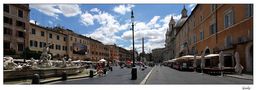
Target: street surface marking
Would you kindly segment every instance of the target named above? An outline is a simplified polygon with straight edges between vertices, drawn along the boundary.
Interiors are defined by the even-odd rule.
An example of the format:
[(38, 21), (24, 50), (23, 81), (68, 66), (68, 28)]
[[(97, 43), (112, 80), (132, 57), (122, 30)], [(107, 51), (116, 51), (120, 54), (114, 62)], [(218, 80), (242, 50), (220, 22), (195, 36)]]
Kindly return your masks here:
[(142, 81), (140, 84), (141, 84), (141, 85), (146, 83), (146, 82), (153, 70), (156, 66), (155, 65), (152, 69)]

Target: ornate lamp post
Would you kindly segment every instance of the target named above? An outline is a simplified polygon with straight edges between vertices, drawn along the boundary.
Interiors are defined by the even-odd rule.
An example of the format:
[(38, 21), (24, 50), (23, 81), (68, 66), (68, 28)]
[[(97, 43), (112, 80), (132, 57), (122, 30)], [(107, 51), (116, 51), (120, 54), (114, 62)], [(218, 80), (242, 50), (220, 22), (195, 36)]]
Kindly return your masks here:
[(131, 79), (132, 80), (136, 80), (137, 78), (137, 68), (135, 66), (135, 56), (134, 52), (135, 54), (134, 41), (134, 20), (133, 9), (131, 12), (131, 17), (132, 27), (132, 31), (133, 45), (133, 52), (132, 58), (133, 60), (132, 67), (131, 76), (132, 74)]

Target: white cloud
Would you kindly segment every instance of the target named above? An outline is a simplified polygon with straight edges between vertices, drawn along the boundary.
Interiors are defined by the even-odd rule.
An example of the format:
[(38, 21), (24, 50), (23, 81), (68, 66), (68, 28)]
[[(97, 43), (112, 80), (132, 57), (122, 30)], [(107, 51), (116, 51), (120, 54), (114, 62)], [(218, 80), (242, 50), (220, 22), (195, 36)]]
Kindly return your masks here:
[(154, 25), (155, 25), (158, 20), (160, 17), (161, 16), (154, 16), (147, 25), (149, 26)]
[(32, 19), (28, 22), (38, 25), (40, 25), (40, 23), (35, 21), (36, 20), (32, 20)]
[[(89, 20), (82, 19), (83, 22), (81, 23), (85, 22), (86, 24), (83, 25), (91, 25), (87, 23), (89, 23), (94, 21), (95, 19), (96, 21), (96, 22), (101, 26), (97, 28), (93, 33), (89, 34), (84, 34), (87, 36), (91, 37), (104, 43), (105, 44), (112, 44), (116, 43), (118, 39), (121, 39), (121, 37), (115, 34), (121, 31), (126, 30), (128, 29), (130, 24), (126, 23), (125, 24), (121, 24), (117, 21), (115, 17), (110, 14), (106, 12), (99, 11), (99, 13), (95, 14), (91, 14), (87, 12), (86, 11), (87, 15), (83, 14), (80, 16), (86, 18), (86, 16), (90, 18)], [(82, 16), (83, 15), (85, 16)]]
[(94, 8), (89, 11), (93, 12), (99, 12), (101, 11), (97, 8)]
[(70, 4), (66, 4), (64, 5), (58, 5), (60, 10), (61, 10), (64, 15), (64, 16), (68, 17), (75, 16), (82, 13), (81, 12), (79, 5), (75, 4), (74, 5)]
[(134, 5), (120, 5), (113, 8), (114, 13), (115, 12), (123, 15), (128, 12), (130, 12), (132, 7), (134, 7)]
[[(160, 19), (160, 17), (156, 16), (153, 17), (147, 24), (144, 22), (136, 22), (135, 29), (135, 48), (140, 52), (142, 52), (142, 44), (141, 41), (143, 36), (145, 39), (145, 52), (147, 53), (151, 52), (152, 49), (156, 48), (160, 48), (164, 47), (165, 41), (165, 34), (168, 27), (168, 24), (170, 20), (171, 14), (170, 15), (166, 15), (166, 16)], [(121, 37), (124, 39), (129, 40), (133, 39), (132, 38), (132, 31), (130, 30), (126, 30)], [(130, 49), (132, 48), (132, 45), (129, 46), (125, 48)]]
[(80, 20), (83, 24), (87, 26), (90, 25), (94, 25), (94, 18), (90, 13), (86, 12), (86, 13), (81, 14), (80, 19), (82, 20)]
[(47, 4), (49, 5), (45, 4), (30, 4), (30, 8), (33, 8), (49, 16), (51, 16), (57, 18), (58, 18), (59, 14), (62, 14), (67, 17), (75, 16), (81, 13), (81, 11), (79, 5), (75, 4)]
[(196, 5), (197, 4), (190, 4), (189, 3), (188, 8), (190, 8), (191, 11), (193, 11)]

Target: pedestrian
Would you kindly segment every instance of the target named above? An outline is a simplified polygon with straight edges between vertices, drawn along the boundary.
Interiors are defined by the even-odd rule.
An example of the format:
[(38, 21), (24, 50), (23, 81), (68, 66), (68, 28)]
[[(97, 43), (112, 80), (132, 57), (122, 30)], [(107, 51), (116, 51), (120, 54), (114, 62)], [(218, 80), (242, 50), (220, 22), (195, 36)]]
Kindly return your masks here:
[(103, 71), (101, 63), (97, 63), (97, 72), (99, 76), (103, 76)]

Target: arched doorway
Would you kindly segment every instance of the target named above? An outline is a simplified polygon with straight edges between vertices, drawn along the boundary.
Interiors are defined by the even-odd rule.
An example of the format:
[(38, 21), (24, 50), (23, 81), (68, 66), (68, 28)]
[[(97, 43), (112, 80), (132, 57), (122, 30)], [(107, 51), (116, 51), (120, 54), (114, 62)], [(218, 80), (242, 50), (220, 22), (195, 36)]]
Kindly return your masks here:
[[(204, 52), (204, 56), (210, 54), (211, 53), (209, 48), (207, 46)], [(205, 59), (205, 68), (207, 65), (207, 67), (211, 65), (210, 59)]]
[(252, 43), (248, 43), (245, 50), (246, 56), (246, 71), (250, 73), (253, 73), (253, 43), (251, 42)]
[(206, 55), (210, 54), (210, 49), (208, 47), (205, 52), (205, 56)]

